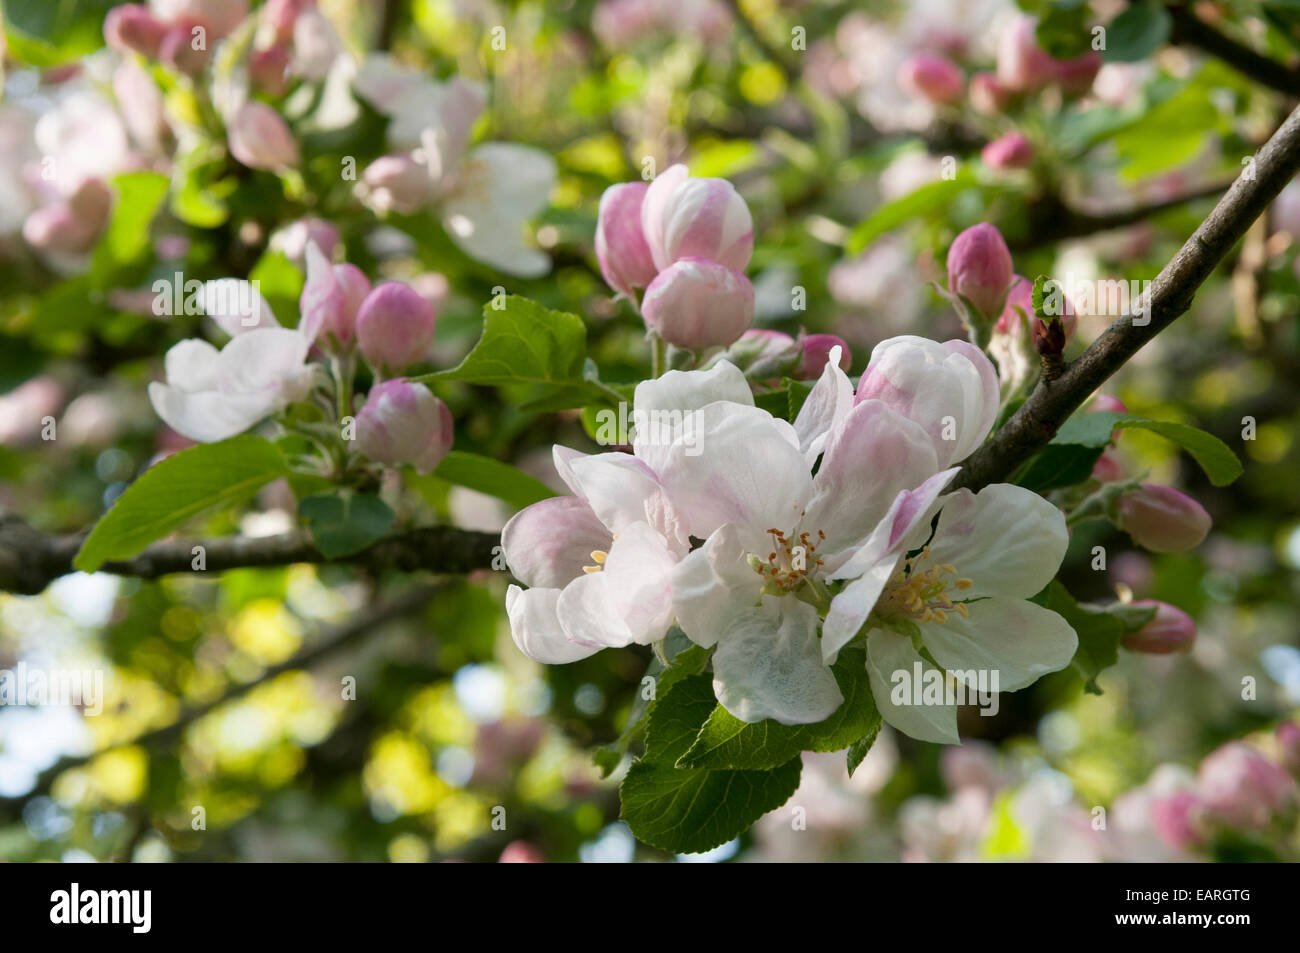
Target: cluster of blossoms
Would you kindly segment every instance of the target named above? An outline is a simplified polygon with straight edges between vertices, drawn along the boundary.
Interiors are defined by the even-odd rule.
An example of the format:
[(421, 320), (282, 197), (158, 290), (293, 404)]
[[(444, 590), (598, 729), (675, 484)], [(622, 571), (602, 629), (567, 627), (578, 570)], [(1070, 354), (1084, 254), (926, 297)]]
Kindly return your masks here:
[[(328, 412), (351, 415), (351, 390), (357, 352), (370, 364), (376, 382), (355, 418), (355, 446), (370, 460), (384, 464), (412, 463), (421, 473), (433, 470), (450, 449), (453, 438), (451, 412), (426, 386), (399, 378), (385, 379), (425, 359), (435, 332), (435, 310), (428, 300), (404, 283), (389, 280), (373, 287), (359, 268), (347, 263), (331, 264), (313, 241), (307, 248), (307, 278), (300, 300), (301, 316), (296, 330), (283, 327), (254, 286), (237, 278), (206, 282), (201, 293), (204, 311), (230, 339), (220, 350), (204, 339), (188, 339), (173, 346), (165, 356), (166, 381), (150, 383), (149, 396), (158, 415), (175, 430), (196, 442), (214, 442), (242, 433), (260, 421), (332, 388), (335, 399)], [(331, 374), (312, 357), (330, 357)]]
[[(1004, 28), (998, 39), (995, 71), (974, 71), (968, 79), (963, 69), (942, 51), (922, 50), (908, 57), (899, 67), (898, 83), (903, 90), (939, 107), (952, 108), (965, 101), (976, 114), (986, 117), (998, 117), (1016, 109), (1028, 98), (1050, 87), (1057, 87), (1065, 97), (1078, 98), (1090, 90), (1102, 66), (1102, 55), (1094, 50), (1069, 59), (1055, 59), (1037, 44), (1034, 18), (1019, 15)], [(985, 165), (995, 169), (1016, 169), (1029, 167), (1035, 159), (1035, 147), (1021, 131), (1011, 130), (988, 143), (981, 153)]]
[(726, 179), (690, 177), (684, 165), (673, 165), (649, 183), (626, 183), (606, 189), (600, 203), (595, 245), (601, 272), (610, 286), (637, 305), (636, 289), (645, 289), (638, 306), (650, 330), (668, 343), (693, 352), (732, 344), (750, 327), (754, 318), (754, 288), (744, 274), (753, 250), (753, 220), (745, 202)]
[(891, 690), (896, 674), (941, 666), (958, 679), (997, 669), (1003, 690), (1016, 690), (1069, 663), (1078, 641), (1063, 618), (1026, 600), (1051, 581), (1064, 555), (1067, 539), (1063, 514), (1039, 495), (1008, 484), (944, 494), (961, 461), (984, 441), (1000, 406), (996, 372), (982, 351), (963, 341), (935, 342), (905, 335), (878, 344), (856, 390), (833, 354), (792, 425), (756, 407), (744, 374), (725, 360), (707, 371), (673, 371), (637, 386), (636, 413), (676, 421), (653, 442), (635, 437), (632, 452), (589, 455), (557, 447), (555, 465), (574, 494), (541, 502), (520, 512), (503, 530), (503, 548), (512, 573), (531, 588), (510, 587), (506, 604), (516, 642), (528, 656), (550, 663), (571, 662), (606, 647), (658, 642), (675, 622), (697, 644), (713, 649), (714, 688), (721, 705), (746, 722), (816, 723), (830, 716), (844, 701), (829, 666), (850, 643), (865, 642), (872, 693), (886, 721), (915, 738), (956, 742), (956, 705), (895, 703)]

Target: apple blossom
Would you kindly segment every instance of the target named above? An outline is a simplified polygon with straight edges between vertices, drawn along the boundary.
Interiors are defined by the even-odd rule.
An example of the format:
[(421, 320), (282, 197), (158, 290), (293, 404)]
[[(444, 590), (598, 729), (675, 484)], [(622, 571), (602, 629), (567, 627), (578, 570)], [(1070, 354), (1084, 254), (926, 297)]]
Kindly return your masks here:
[(752, 323), (754, 315), (754, 288), (745, 276), (713, 261), (695, 258), (685, 258), (675, 262), (657, 275), (646, 290), (641, 308), (646, 322), (663, 341), (691, 351), (732, 344)]
[(248, 14), (249, 10), (248, 0), (149, 0), (150, 9), (159, 20), (168, 23), (182, 22), (204, 27), (210, 41), (222, 38), (231, 33)]
[(1155, 608), (1155, 616), (1137, 631), (1126, 633), (1122, 638), (1122, 645), (1130, 651), (1152, 654), (1167, 654), (1190, 651), (1196, 636), (1196, 625), (1191, 616), (1176, 607), (1166, 603), (1153, 600), (1139, 600), (1130, 604), (1136, 608)]
[(133, 51), (150, 58), (157, 57), (162, 38), (168, 27), (161, 22), (142, 4), (122, 4), (109, 10), (104, 19), (103, 30), (105, 41), (112, 48), (123, 52)]
[(981, 157), (985, 165), (997, 170), (1029, 168), (1034, 158), (1034, 150), (1032, 145), (1022, 133), (1013, 131), (987, 144), (981, 152)]
[(800, 359), (792, 374), (796, 380), (813, 380), (819, 377), (834, 350), (839, 347), (839, 367), (846, 372), (851, 365), (851, 353), (846, 343), (840, 337), (830, 334), (813, 334), (803, 336), (799, 341)]
[(298, 146), (284, 120), (272, 107), (257, 101), (248, 101), (239, 107), (228, 129), (229, 146), (232, 156), (242, 164), (254, 169), (279, 170), (295, 166), (299, 163)]
[(1056, 78), (1066, 95), (1079, 96), (1086, 94), (1091, 88), (1103, 64), (1103, 57), (1098, 51), (1090, 51), (1077, 57), (1055, 61)]
[(987, 72), (978, 72), (971, 77), (969, 88), (969, 96), (972, 109), (981, 115), (994, 116), (1003, 113), (1016, 93), (1004, 87), (995, 74)]
[(422, 384), (394, 378), (375, 385), (368, 394), (364, 405), (356, 417), (356, 446), (365, 456), (377, 462), (390, 465), (409, 463), (421, 474), (431, 473), (450, 450), (453, 442), (453, 420), (447, 405)]
[(1154, 484), (1145, 484), (1122, 495), (1117, 504), (1117, 524), (1144, 548), (1154, 552), (1179, 552), (1194, 548), (1203, 541), (1211, 526), (1211, 518), (1202, 506), (1190, 497), (1171, 487)]
[(1004, 239), (996, 227), (986, 222), (971, 227), (959, 234), (950, 246), (947, 259), (948, 292), (957, 297), (986, 322), (994, 322), (1001, 316), (1014, 278), (1012, 259)]
[(641, 225), (641, 210), (648, 185), (640, 182), (630, 182), (609, 186), (602, 195), (599, 205), (595, 242), (595, 250), (602, 275), (611, 288), (633, 300), (634, 289), (647, 287), (658, 273)]
[(1038, 45), (1035, 33), (1036, 25), (1032, 17), (1018, 16), (1001, 34), (997, 48), (997, 78), (1006, 88), (1020, 92), (1032, 91), (1050, 83), (1056, 77), (1056, 62)]
[(961, 70), (947, 58), (933, 53), (921, 52), (912, 55), (901, 64), (898, 75), (899, 85), (908, 91), (938, 104), (953, 103), (962, 96), (966, 84)]
[(431, 195), (431, 185), (427, 169), (408, 154), (393, 154), (378, 158), (368, 166), (361, 177), (367, 191), (367, 203), (378, 212), (392, 211), (402, 214), (413, 214), (427, 203)]
[(1209, 815), (1220, 822), (1236, 827), (1256, 829), (1266, 827), (1275, 815), (1294, 805), (1296, 797), (1296, 782), (1280, 767), (1262, 754), (1241, 741), (1231, 741), (1221, 746), (1203, 760), (1198, 768), (1198, 790)]
[(307, 259), (306, 254), (309, 243), (315, 243), (326, 259), (332, 259), (339, 245), (340, 238), (338, 227), (330, 221), (317, 217), (310, 216), (292, 221), (271, 235), (270, 247), (280, 252), (301, 268), (305, 268)]
[(209, 63), (212, 50), (206, 43), (200, 44), (194, 31), (202, 29), (201, 25), (188, 22), (178, 22), (168, 26), (160, 43), (158, 55), (159, 60), (175, 71), (194, 77), (202, 73)]
[(307, 275), (300, 301), (302, 321), (320, 328), (327, 338), (343, 348), (349, 348), (355, 339), (358, 312), (371, 290), (370, 282), (359, 268), (349, 263), (332, 265), (315, 243), (311, 241), (307, 248)]
[(916, 336), (900, 336), (883, 341), (874, 348), (868, 366), (857, 386), (856, 401), (880, 399), (907, 418), (925, 427), (935, 447), (939, 468), (962, 461), (981, 445), (992, 428), (999, 409), (999, 381), (992, 364), (978, 347), (957, 339), (942, 344)]
[(701, 258), (718, 263), (735, 272), (743, 272), (749, 262), (753, 247), (753, 222), (747, 205), (729, 182), (723, 179), (690, 177), (685, 166), (677, 164), (660, 173), (648, 187), (641, 209), (642, 226), (655, 266), (662, 271), (681, 258)]
[(432, 304), (403, 282), (389, 281), (378, 285), (367, 295), (356, 313), (356, 335), (361, 352), (372, 366), (390, 371), (398, 371), (425, 358), (435, 332), (436, 318)]

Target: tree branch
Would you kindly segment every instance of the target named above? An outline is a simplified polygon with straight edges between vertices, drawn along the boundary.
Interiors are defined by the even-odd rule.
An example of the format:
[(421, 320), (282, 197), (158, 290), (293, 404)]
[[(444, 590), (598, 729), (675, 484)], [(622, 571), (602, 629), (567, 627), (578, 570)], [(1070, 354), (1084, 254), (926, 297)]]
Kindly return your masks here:
[(40, 773), (32, 789), (24, 794), (11, 798), (0, 796), (0, 808), (21, 810), (29, 801), (47, 792), (55, 779), (65, 771), (87, 763), (108, 751), (130, 746), (159, 747), (174, 743), (188, 726), (222, 706), (245, 695), (253, 689), (289, 671), (307, 668), (351, 645), (386, 623), (418, 611), (446, 585), (440, 584), (418, 586), (358, 614), (315, 645), (300, 651), (288, 660), (268, 668), (259, 676), (251, 681), (235, 685), (213, 701), (187, 709), (173, 722), (85, 755), (63, 758)]
[[(150, 580), (170, 573), (194, 573), (194, 546), (204, 547), (205, 572), (219, 572), (227, 569), (332, 562), (316, 549), (307, 533), (298, 531), (287, 534), (260, 538), (231, 537), (206, 540), (172, 540), (153, 544), (132, 558), (105, 563), (99, 571)], [(356, 554), (332, 561), (363, 566), (376, 571), (388, 569), (458, 574), (491, 567), (495, 548), (500, 545), (499, 535), (444, 527), (428, 527), (410, 530), (382, 540)], [(48, 536), (34, 529), (14, 513), (0, 512), (0, 591), (36, 595), (58, 577), (75, 571), (72, 563), (85, 535)]]
[(1291, 96), (1300, 96), (1300, 69), (1281, 64), (1222, 33), (1198, 17), (1189, 7), (1170, 5), (1167, 9), (1172, 21), (1171, 43), (1195, 47), (1221, 60), (1249, 79)]
[[(964, 463), (955, 485), (976, 489), (1004, 479), (1054, 436), (1061, 424), (1103, 383), (1154, 336), (1187, 311), (1198, 288), (1300, 169), (1300, 108), (1296, 109), (1256, 154), (1255, 159), (1229, 189), (1210, 214), (1136, 302), (1130, 313), (1120, 317), (1056, 380), (1048, 384), (1041, 381), (1025, 403), (998, 432)], [(1146, 324), (1134, 323), (1135, 311)]]

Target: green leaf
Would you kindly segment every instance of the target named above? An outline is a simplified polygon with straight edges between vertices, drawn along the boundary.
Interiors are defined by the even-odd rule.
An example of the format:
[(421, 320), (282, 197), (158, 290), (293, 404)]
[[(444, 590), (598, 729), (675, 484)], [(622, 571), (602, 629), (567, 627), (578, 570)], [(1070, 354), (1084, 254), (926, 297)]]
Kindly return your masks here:
[(451, 451), (434, 471), (435, 475), (453, 484), (469, 488), (504, 501), (517, 509), (556, 495), (550, 488), (540, 481), (510, 465), (481, 455), (459, 451)]
[(342, 493), (309, 497), (300, 501), (298, 509), (299, 516), (309, 528), (316, 548), (328, 559), (335, 559), (361, 551), (389, 533), (395, 523), (395, 514), (376, 494)]
[(119, 0), (3, 0), (3, 22), (8, 54), (21, 61), (37, 67), (51, 67), (74, 61), (104, 46), (102, 23), (105, 15)]
[(276, 251), (267, 251), (259, 259), (248, 274), (248, 280), (253, 283), (280, 321), (287, 326), (296, 326), (298, 322), (299, 301), (304, 283), (304, 274), (283, 253)]
[(869, 687), (865, 653), (857, 648), (845, 648), (832, 668), (845, 701), (831, 717), (817, 724), (790, 726), (768, 719), (752, 724), (741, 721), (719, 705), (712, 712), (691, 746), (678, 762), (678, 766), (756, 770), (768, 769), (784, 764), (804, 751), (830, 752), (846, 748), (879, 730), (881, 719)]
[(1105, 56), (1107, 60), (1121, 62), (1135, 62), (1145, 59), (1162, 47), (1169, 38), (1172, 22), (1168, 13), (1161, 4), (1148, 0), (1132, 3), (1110, 23), (1106, 31), (1106, 43)]
[(951, 179), (944, 179), (924, 185), (905, 196), (879, 207), (852, 231), (845, 249), (851, 254), (859, 253), (881, 235), (897, 228), (912, 219), (925, 216), (949, 206), (958, 194), (977, 185), (973, 173), (964, 168)]
[(169, 182), (166, 176), (154, 172), (138, 171), (116, 176), (113, 180), (117, 195), (110, 222), (94, 253), (91, 276), (99, 286), (121, 269), (138, 262), (150, 247), (150, 225), (166, 194)]
[(1196, 460), (1212, 483), (1217, 486), (1229, 485), (1243, 473), (1242, 464), (1230, 448), (1216, 437), (1193, 427), (1169, 421), (1157, 421), (1118, 412), (1106, 411), (1077, 414), (1064, 424), (1050, 443), (1033, 458), (1017, 477), (1018, 484), (1039, 492), (1074, 484), (1087, 480), (1094, 464), (1116, 429), (1142, 429), (1156, 433), (1180, 445)]
[(575, 315), (548, 309), (533, 301), (517, 296), (508, 296), (500, 310), (491, 302), (484, 306), (484, 329), (480, 340), (458, 367), (414, 379), (421, 382), (452, 380), (484, 385), (533, 385), (538, 395), (531, 403), (534, 410), (553, 410), (609, 401), (609, 396), (585, 376), (586, 352), (586, 330), (583, 321)]
[(622, 816), (635, 836), (646, 844), (677, 853), (701, 853), (728, 842), (749, 828), (759, 818), (787, 801), (798, 786), (802, 763), (798, 756), (770, 771), (741, 771), (675, 768), (674, 763), (693, 743), (695, 736), (715, 706), (710, 675), (700, 674), (683, 679), (656, 704), (649, 718), (646, 757), (632, 765), (620, 788)]
[(249, 435), (242, 435), (217, 443), (201, 445), (184, 450), (153, 465), (128, 487), (90, 533), (73, 562), (76, 569), (92, 573), (106, 561), (130, 557), (206, 510), (241, 502), (269, 482), (288, 473), (286, 462), (277, 447), (267, 440)]
[(846, 760), (847, 774), (851, 777), (869, 752), (878, 736), (880, 727), (878, 723), (877, 728), (854, 743), (848, 748)]
[(1141, 627), (1153, 617), (1155, 609), (1142, 609), (1129, 606), (1117, 606), (1110, 609), (1097, 608), (1079, 604), (1059, 581), (1054, 580), (1047, 588), (1034, 597), (1032, 601), (1062, 616), (1076, 632), (1079, 645), (1070, 666), (1084, 678), (1086, 691), (1093, 694), (1103, 694), (1096, 680), (1100, 673), (1117, 662), (1120, 641), (1125, 633)]
[(1052, 4), (1039, 20), (1036, 30), (1036, 38), (1039, 45), (1054, 58), (1066, 59), (1082, 55), (1090, 51), (1092, 34), (1088, 28), (1089, 12), (1086, 4), (1059, 4)]

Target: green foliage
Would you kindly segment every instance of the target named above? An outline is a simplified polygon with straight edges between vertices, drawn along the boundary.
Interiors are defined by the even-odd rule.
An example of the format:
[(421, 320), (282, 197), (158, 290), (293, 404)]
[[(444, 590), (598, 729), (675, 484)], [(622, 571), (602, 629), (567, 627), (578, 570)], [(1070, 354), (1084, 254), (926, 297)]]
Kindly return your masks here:
[(977, 187), (973, 172), (964, 166), (950, 179), (943, 179), (923, 185), (907, 195), (879, 207), (853, 230), (846, 244), (846, 250), (851, 254), (858, 254), (882, 235), (913, 219), (930, 214), (951, 204), (959, 193)]
[(1135, 62), (1145, 59), (1165, 44), (1169, 37), (1172, 25), (1170, 16), (1162, 4), (1153, 0), (1142, 0), (1129, 4), (1107, 27), (1105, 55), (1107, 59), (1118, 62)]
[(1110, 609), (1091, 608), (1078, 603), (1059, 581), (1053, 581), (1043, 592), (1034, 597), (1032, 601), (1062, 616), (1077, 633), (1079, 645), (1070, 667), (1084, 678), (1086, 692), (1094, 694), (1103, 694), (1096, 681), (1100, 673), (1117, 662), (1120, 640), (1127, 632), (1136, 631), (1154, 616), (1156, 610), (1121, 606)]
[(845, 701), (831, 717), (817, 724), (789, 726), (768, 719), (752, 724), (743, 722), (718, 705), (707, 719), (694, 742), (677, 763), (679, 767), (723, 769), (760, 770), (778, 767), (804, 751), (828, 752), (842, 750), (874, 735), (879, 731), (881, 719), (870, 690), (866, 668), (865, 652), (854, 647), (842, 650), (832, 669)]
[(167, 194), (168, 178), (154, 171), (127, 172), (114, 178), (113, 183), (117, 194), (112, 217), (96, 248), (90, 274), (96, 282), (103, 284), (126, 267), (139, 263), (150, 247), (150, 224)]
[(243, 435), (216, 443), (200, 445), (177, 453), (155, 464), (130, 485), (93, 529), (74, 560), (76, 569), (91, 573), (108, 560), (128, 558), (205, 511), (243, 501), (267, 483), (288, 473), (287, 462), (274, 444), (257, 436)]
[(314, 496), (301, 500), (298, 507), (299, 516), (310, 530), (316, 548), (327, 558), (335, 559), (361, 551), (385, 536), (392, 529), (395, 519), (393, 511), (376, 495), (343, 491), (336, 494)]
[(631, 766), (621, 786), (622, 817), (637, 838), (649, 845), (677, 853), (699, 853), (726, 843), (748, 829), (758, 818), (785, 803), (798, 787), (802, 764), (798, 755), (770, 770), (717, 770), (675, 767), (676, 762), (687, 752), (715, 706), (710, 676), (704, 674), (687, 677), (671, 689), (649, 714), (646, 757)]
[(518, 509), (555, 495), (551, 489), (539, 480), (508, 464), (486, 457), (462, 451), (451, 451), (434, 471), (435, 475), (452, 484), (467, 487), (502, 500)]
[(102, 21), (109, 9), (116, 5), (117, 0), (2, 0), (4, 32), (8, 54), (22, 62), (41, 67), (52, 67), (71, 62), (104, 46)]

